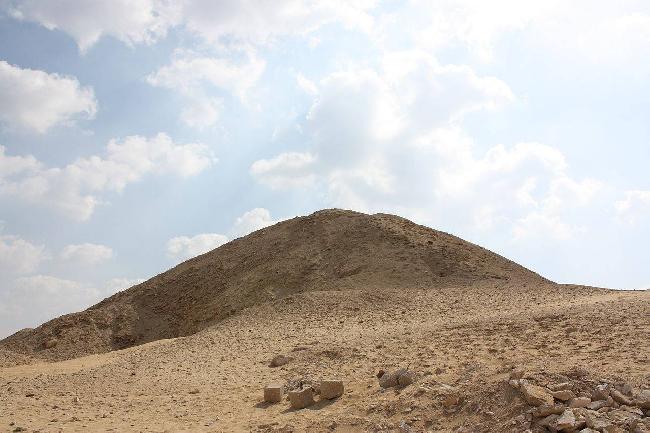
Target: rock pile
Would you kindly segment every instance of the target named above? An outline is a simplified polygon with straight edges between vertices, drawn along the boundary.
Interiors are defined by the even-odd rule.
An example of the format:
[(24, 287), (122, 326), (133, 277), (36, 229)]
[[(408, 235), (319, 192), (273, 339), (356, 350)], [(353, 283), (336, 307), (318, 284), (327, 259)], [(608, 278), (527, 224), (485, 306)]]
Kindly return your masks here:
[(409, 385), (415, 382), (416, 378), (416, 374), (412, 371), (405, 369), (399, 369), (393, 372), (386, 372), (382, 370), (378, 372), (377, 376), (379, 380), (379, 384), (381, 388), (388, 388), (400, 386), (404, 387)]
[(289, 400), (291, 409), (297, 410), (312, 406), (315, 402), (314, 395), (320, 395), (320, 400), (331, 400), (340, 397), (344, 391), (344, 386), (342, 380), (337, 380), (327, 379), (313, 384), (309, 381), (304, 380), (294, 381), (290, 381), (285, 384), (270, 384), (264, 388), (264, 402), (273, 404), (281, 402), (285, 391), (287, 392), (287, 399)]
[(519, 371), (515, 370), (510, 376), (509, 385), (518, 390), (525, 401), (530, 407), (522, 420), (520, 427), (529, 433), (533, 432), (628, 433), (650, 433), (650, 389), (637, 390), (628, 384), (601, 381), (595, 385), (592, 381), (580, 380), (569, 380), (561, 382), (551, 382), (546, 384), (534, 383), (524, 377)]

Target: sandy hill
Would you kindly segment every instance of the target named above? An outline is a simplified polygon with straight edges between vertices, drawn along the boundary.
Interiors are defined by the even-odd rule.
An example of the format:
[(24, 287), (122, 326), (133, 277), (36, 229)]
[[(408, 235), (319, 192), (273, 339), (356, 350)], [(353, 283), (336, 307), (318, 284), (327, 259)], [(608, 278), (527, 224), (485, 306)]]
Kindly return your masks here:
[(342, 210), (324, 210), (305, 217), (298, 217), (255, 232), (188, 261), (143, 283), (115, 295), (84, 311), (55, 319), (35, 329), (23, 330), (0, 342), (0, 348), (40, 358), (57, 360), (120, 349), (160, 339), (190, 335), (245, 308), (297, 293), (330, 290), (346, 290), (372, 287), (376, 289), (425, 287), (432, 290), (442, 290), (447, 287), (464, 286), (495, 280), (540, 283), (545, 280), (530, 271), (496, 254), (448, 234), (415, 224), (400, 217), (383, 214), (370, 215)]
[[(398, 217), (330, 210), (276, 224), (230, 243), (112, 297), (83, 312), (61, 317), (32, 330), (22, 331), (0, 343), (0, 431), (79, 432), (111, 431), (166, 432), (348, 433), (377, 432), (406, 433), (649, 433), (650, 421), (650, 293), (555, 284), (502, 257), (450, 235), (422, 227)], [(263, 401), (263, 387), (276, 383), (286, 391), (316, 389), (315, 403), (298, 411), (285, 399), (273, 405)], [(318, 385), (326, 378), (342, 380), (345, 390), (337, 399), (326, 400)], [(406, 369), (414, 383), (385, 387), (399, 370)]]

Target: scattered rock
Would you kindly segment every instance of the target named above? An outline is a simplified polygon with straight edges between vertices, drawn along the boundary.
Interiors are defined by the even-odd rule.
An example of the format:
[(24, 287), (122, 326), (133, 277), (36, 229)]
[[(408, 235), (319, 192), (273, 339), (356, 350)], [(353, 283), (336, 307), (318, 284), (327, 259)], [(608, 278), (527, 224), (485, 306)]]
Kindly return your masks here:
[(583, 408), (587, 407), (591, 403), (591, 399), (587, 397), (577, 397), (570, 400), (569, 401), (569, 407), (572, 408)]
[(605, 384), (601, 384), (597, 386), (596, 387), (592, 394), (592, 400), (606, 400), (609, 396), (609, 390), (607, 385)]
[(543, 404), (535, 409), (533, 412), (533, 416), (537, 418), (543, 418), (549, 415), (554, 414), (559, 415), (563, 413), (566, 409), (563, 404), (557, 404), (551, 405)]
[(305, 408), (314, 404), (314, 395), (313, 390), (310, 386), (306, 388), (301, 390), (289, 391), (288, 395), (290, 402), (291, 409), (297, 410)]
[(269, 365), (269, 367), (273, 368), (282, 366), (288, 363), (293, 359), (284, 355), (280, 354), (281, 355), (276, 355), (271, 361)]
[(399, 377), (395, 373), (385, 372), (380, 376), (379, 377), (379, 381), (380, 387), (384, 388), (388, 388), (398, 386), (399, 384)]
[(574, 392), (570, 390), (566, 389), (562, 390), (555, 391), (551, 393), (554, 398), (561, 401), (567, 401), (575, 398), (576, 396)]
[(278, 403), (282, 401), (283, 394), (284, 388), (283, 390), (283, 385), (279, 384), (270, 384), (264, 388), (264, 401), (268, 403)]
[(520, 385), (520, 389), (523, 395), (528, 404), (535, 406), (540, 406), (544, 404), (549, 405), (554, 405), (554, 398), (545, 388), (525, 382), (521, 382)]
[(344, 386), (342, 380), (322, 380), (320, 383), (320, 395), (322, 399), (332, 399), (337, 398), (343, 395), (344, 390)]
[(604, 407), (607, 407), (609, 404), (607, 400), (598, 400), (596, 401), (592, 401), (587, 407), (588, 409), (596, 411)]
[(55, 338), (50, 338), (44, 342), (44, 348), (47, 349), (53, 348), (58, 344), (58, 340)]
[(401, 386), (407, 386), (415, 382), (416, 378), (416, 376), (415, 372), (408, 370), (404, 369), (400, 369), (396, 373), (398, 377), (398, 384)]
[(628, 397), (621, 392), (615, 389), (610, 390), (610, 392), (611, 397), (618, 403), (630, 406), (634, 404), (633, 403), (632, 399)]
[(572, 430), (576, 425), (576, 417), (571, 409), (566, 409), (556, 420), (553, 424), (557, 430), (566, 431)]
[(190, 389), (189, 394), (198, 394), (200, 392), (199, 389), (195, 388), (191, 390)]
[(636, 405), (641, 408), (644, 409), (650, 409), (650, 389), (645, 389), (647, 390), (642, 390), (637, 396), (635, 400)]

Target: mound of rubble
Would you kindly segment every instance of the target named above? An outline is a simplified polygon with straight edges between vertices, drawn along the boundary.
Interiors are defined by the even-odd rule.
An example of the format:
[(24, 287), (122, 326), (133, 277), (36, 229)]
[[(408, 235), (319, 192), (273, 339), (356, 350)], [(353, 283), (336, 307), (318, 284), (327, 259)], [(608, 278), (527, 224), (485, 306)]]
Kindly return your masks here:
[(523, 414), (513, 421), (518, 427), (533, 433), (551, 432), (610, 433), (650, 433), (650, 389), (636, 389), (626, 383), (584, 379), (572, 380), (568, 377), (547, 377), (539, 375), (528, 378), (522, 370), (515, 370), (511, 375), (509, 385), (520, 392), (528, 407)]

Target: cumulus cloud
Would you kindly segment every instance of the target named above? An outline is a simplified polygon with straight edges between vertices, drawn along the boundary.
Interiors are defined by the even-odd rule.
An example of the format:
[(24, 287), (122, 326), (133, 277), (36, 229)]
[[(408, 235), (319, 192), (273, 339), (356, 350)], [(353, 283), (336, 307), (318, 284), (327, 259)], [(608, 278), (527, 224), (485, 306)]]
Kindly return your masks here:
[(338, 22), (347, 27), (367, 32), (371, 29), (373, 22), (370, 12), (375, 6), (376, 0), (356, 0), (343, 3), (319, 0), (279, 0), (272, 2), (253, 0), (223, 0), (218, 2), (207, 0), (187, 0), (180, 2), (161, 0), (102, 0), (89, 3), (70, 0), (9, 0), (4, 7), (5, 11), (16, 19), (35, 22), (51, 30), (58, 29), (73, 37), (82, 52), (87, 50), (103, 36), (112, 36), (128, 44), (150, 44), (165, 36), (170, 28), (181, 25), (190, 32), (209, 42), (218, 42), (225, 39), (247, 44), (263, 44), (285, 35), (307, 34), (329, 23)]
[[(0, 195), (11, 196), (32, 203), (52, 207), (77, 220), (87, 220), (102, 201), (102, 194), (109, 192), (121, 192), (128, 184), (139, 181), (148, 174), (173, 175), (183, 178), (194, 176), (213, 165), (216, 161), (208, 146), (199, 143), (177, 144), (166, 134), (161, 133), (153, 137), (129, 136), (122, 140), (113, 139), (107, 145), (105, 155), (80, 158), (65, 166), (48, 168), (35, 160), (32, 156), (18, 157), (7, 156), (4, 147), (0, 146)], [(5, 168), (17, 161), (18, 165), (12, 168)]]
[(235, 222), (231, 231), (233, 237), (244, 236), (252, 232), (274, 224), (278, 222), (278, 220), (274, 220), (268, 210), (264, 208), (255, 208), (238, 217)]
[(60, 256), (62, 260), (78, 264), (91, 265), (96, 265), (107, 261), (113, 258), (113, 250), (109, 247), (104, 245), (88, 243), (84, 243), (82, 244), (73, 244), (65, 246), (61, 252)]
[(224, 38), (230, 38), (240, 42), (257, 44), (266, 43), (285, 35), (307, 34), (328, 23), (339, 22), (349, 28), (369, 31), (374, 23), (370, 12), (376, 4), (376, 0), (358, 0), (343, 2), (336, 2), (317, 0), (281, 0), (270, 2), (255, 0), (230, 0), (215, 2), (208, 0), (192, 0), (185, 3), (183, 11), (183, 19), (187, 29), (209, 41), (218, 41)]
[(650, 218), (650, 191), (642, 190), (634, 190), (630, 191), (626, 191), (623, 198), (615, 203), (615, 207), (619, 221), (634, 227), (642, 221), (648, 221)]
[(43, 245), (37, 245), (16, 236), (4, 235), (0, 234), (0, 271), (9, 274), (24, 274), (32, 272), (36, 270), (42, 261), (49, 257)]
[(237, 217), (230, 230), (228, 231), (229, 235), (214, 233), (205, 233), (196, 235), (191, 237), (187, 236), (180, 236), (170, 239), (167, 243), (167, 256), (175, 260), (185, 260), (202, 254), (212, 250), (226, 243), (233, 238), (244, 236), (254, 231), (277, 223), (280, 220), (274, 220), (268, 210), (264, 208), (255, 208)]
[(516, 98), (507, 85), (496, 78), (480, 76), (466, 66), (440, 65), (428, 55), (417, 52), (387, 54), (379, 71), (365, 69), (336, 72), (320, 81), (317, 93), (302, 126), (309, 147), (300, 152), (289, 152), (254, 162), (249, 171), (258, 181), (274, 189), (306, 187), (322, 190), (329, 205), (372, 211), (390, 211), (435, 224), (452, 221), (455, 229), (492, 230), (498, 227), (512, 233), (512, 239), (521, 240), (533, 235), (564, 239), (582, 230), (576, 210), (588, 204), (598, 193), (602, 185), (594, 179), (574, 179), (568, 175), (568, 162), (559, 150), (541, 143), (523, 142), (508, 146), (497, 144), (482, 153), (477, 151), (474, 141), (460, 128), (464, 117), (470, 112), (495, 110)]
[(92, 87), (83, 87), (76, 78), (47, 73), (39, 70), (23, 69), (0, 60), (0, 122), (10, 128), (29, 130), (43, 133), (55, 125), (72, 122), (76, 118), (93, 118), (95, 114), (97, 105)]
[(175, 237), (169, 240), (167, 244), (167, 253), (168, 257), (178, 260), (184, 260), (203, 254), (228, 242), (228, 237), (224, 235), (215, 233), (204, 233), (192, 237), (184, 236)]
[(61, 30), (74, 38), (82, 52), (87, 50), (105, 35), (110, 35), (130, 45), (138, 43), (150, 44), (165, 35), (170, 26), (178, 22), (180, 10), (176, 3), (162, 0), (119, 0), (84, 2), (72, 0), (52, 0), (48, 1), (32, 0), (16, 0), (7, 2), (5, 10), (16, 19), (38, 23), (51, 30)]
[(214, 91), (221, 91), (236, 96), (242, 102), (246, 104), (250, 90), (260, 78), (265, 68), (265, 62), (259, 59), (253, 54), (246, 55), (244, 60), (236, 61), (227, 58), (209, 57), (186, 51), (179, 51), (175, 55), (170, 64), (162, 67), (157, 71), (147, 77), (148, 83), (154, 86), (167, 88), (180, 93), (186, 100), (186, 105), (182, 112), (181, 119), (189, 126), (201, 128), (216, 124), (223, 104), (223, 96), (213, 96)]

